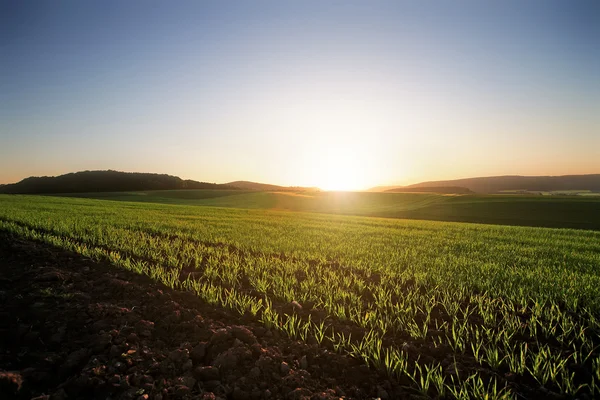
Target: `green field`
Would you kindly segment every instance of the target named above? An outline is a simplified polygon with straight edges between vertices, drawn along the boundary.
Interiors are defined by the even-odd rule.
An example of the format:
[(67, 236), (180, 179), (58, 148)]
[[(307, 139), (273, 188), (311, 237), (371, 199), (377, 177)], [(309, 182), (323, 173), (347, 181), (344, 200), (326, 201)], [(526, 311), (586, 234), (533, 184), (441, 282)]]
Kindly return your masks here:
[(167, 190), (161, 191), (74, 194), (65, 196), (112, 200), (223, 207), (280, 210), (400, 218), (526, 226), (557, 227), (600, 230), (600, 197), (587, 196), (478, 195), (462, 195), (458, 196), (423, 193), (379, 193), (357, 192), (258, 192), (215, 190)]
[[(280, 198), (269, 193), (247, 193), (199, 200), (205, 207), (36, 196), (0, 196), (0, 229), (19, 237), (40, 241), (145, 275), (176, 289), (192, 291), (207, 302), (249, 315), (270, 329), (278, 330), (295, 339), (310, 341), (357, 358), (425, 397), (452, 398), (574, 398), (581, 395), (600, 397), (600, 231), (556, 229), (406, 220), (266, 210), (260, 208), (286, 209), (269, 203)], [(406, 213), (429, 202), (431, 207), (446, 204), (461, 205), (462, 198), (400, 194), (387, 204), (365, 201), (375, 194), (346, 198), (346, 203), (329, 193), (319, 206), (366, 211), (376, 215), (387, 206), (396, 211), (397, 199), (403, 198)], [(255, 200), (245, 209), (234, 208), (243, 197)], [(305, 197), (285, 195), (293, 205)], [(467, 203), (490, 206), (489, 198)], [(302, 310), (289, 306), (293, 300), (303, 305)]]

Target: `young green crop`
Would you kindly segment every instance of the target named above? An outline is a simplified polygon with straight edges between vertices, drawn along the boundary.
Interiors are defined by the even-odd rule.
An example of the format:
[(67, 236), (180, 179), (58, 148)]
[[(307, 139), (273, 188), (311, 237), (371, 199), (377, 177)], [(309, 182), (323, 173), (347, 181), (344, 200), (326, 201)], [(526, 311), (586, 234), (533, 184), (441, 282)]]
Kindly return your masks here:
[[(532, 390), (548, 390), (570, 396), (583, 393), (593, 396), (600, 394), (600, 232), (493, 226), (227, 209), (218, 209), (22, 196), (0, 196), (0, 231), (43, 242), (147, 276), (174, 289), (191, 291), (207, 302), (256, 318), (270, 329), (276, 329), (297, 340), (310, 340), (357, 358), (397, 380), (413, 382), (413, 388), (424, 395), (460, 398), (512, 398), (514, 382), (504, 376), (509, 372), (517, 375)], [(302, 314), (289, 309), (293, 300), (303, 305)], [(454, 356), (455, 364), (447, 364), (449, 354)]]

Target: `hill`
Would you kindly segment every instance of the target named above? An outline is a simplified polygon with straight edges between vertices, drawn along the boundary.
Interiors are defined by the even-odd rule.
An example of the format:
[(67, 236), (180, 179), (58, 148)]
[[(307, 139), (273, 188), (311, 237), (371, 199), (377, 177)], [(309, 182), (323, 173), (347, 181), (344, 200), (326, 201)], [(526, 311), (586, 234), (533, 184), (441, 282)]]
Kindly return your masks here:
[(79, 193), (94, 192), (111, 192), (153, 190), (194, 189), (220, 189), (237, 190), (237, 188), (229, 185), (201, 182), (190, 180), (184, 180), (178, 177), (164, 174), (144, 173), (134, 173), (109, 170), (105, 171), (84, 171), (52, 177), (29, 177), (17, 183), (0, 186), (0, 193), (21, 194)]
[(254, 182), (248, 181), (235, 181), (227, 183), (226, 184), (237, 188), (247, 190), (270, 191), (279, 191), (287, 189), (282, 186)]
[(449, 186), (440, 187), (436, 186), (430, 187), (404, 187), (389, 189), (384, 192), (397, 193), (426, 193), (449, 194), (473, 194), (473, 191), (465, 187)]
[[(466, 188), (476, 193), (496, 193), (504, 191), (538, 191), (542, 192), (586, 190), (595, 191), (600, 191), (600, 174), (588, 174), (585, 175), (543, 176), (503, 176), (481, 177), (451, 180), (431, 181), (423, 182), (402, 187), (398, 187), (395, 189), (420, 188), (449, 187), (461, 187)], [(377, 191), (391, 191), (386, 189)], [(377, 187), (370, 190), (377, 190)]]
[(225, 184), (233, 187), (244, 190), (261, 191), (318, 191), (318, 188), (310, 187), (284, 186), (260, 183), (248, 181), (233, 181)]
[(393, 189), (397, 189), (402, 188), (405, 186), (397, 185), (387, 185), (385, 186), (378, 186), (372, 187), (368, 189), (364, 190), (364, 192), (384, 192), (389, 191)]

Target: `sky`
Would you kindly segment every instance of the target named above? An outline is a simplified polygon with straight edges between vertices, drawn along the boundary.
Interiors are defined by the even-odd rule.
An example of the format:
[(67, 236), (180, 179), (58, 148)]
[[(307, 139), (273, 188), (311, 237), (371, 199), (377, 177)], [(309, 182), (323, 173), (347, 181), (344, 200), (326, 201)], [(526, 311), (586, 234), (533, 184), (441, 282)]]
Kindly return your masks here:
[(596, 1), (378, 1), (114, 1), (0, 1), (0, 183), (12, 183), (29, 176), (55, 175), (84, 170), (112, 169), (121, 171), (166, 173), (189, 179), (221, 183), (240, 180), (331, 189), (363, 189), (378, 185), (410, 184), (421, 181), (497, 175), (555, 175), (600, 173), (600, 2)]

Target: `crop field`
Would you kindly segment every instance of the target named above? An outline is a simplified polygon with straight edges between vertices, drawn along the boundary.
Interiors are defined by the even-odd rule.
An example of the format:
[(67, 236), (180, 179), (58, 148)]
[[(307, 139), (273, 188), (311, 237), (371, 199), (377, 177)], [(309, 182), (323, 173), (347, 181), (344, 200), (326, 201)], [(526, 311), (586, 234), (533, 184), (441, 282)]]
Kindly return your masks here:
[(156, 191), (67, 194), (61, 196), (91, 198), (108, 200), (234, 208), (280, 210), (394, 218), (402, 218), (524, 226), (533, 226), (600, 230), (600, 197), (588, 196), (495, 195), (442, 195), (430, 193), (380, 193), (358, 192), (321, 192), (309, 191), (287, 192), (271, 192), (212, 190), (166, 190)]
[[(427, 398), (472, 399), (563, 398), (600, 398), (600, 231), (558, 229), (395, 219), (252, 209), (189, 206), (57, 197), (0, 195), (0, 230), (22, 238), (38, 241), (150, 277), (172, 288), (192, 292), (209, 304), (239, 312), (292, 339), (312, 343), (353, 357), (419, 396)], [(439, 201), (432, 194), (417, 201)], [(236, 197), (229, 196), (209, 199), (213, 201)]]

